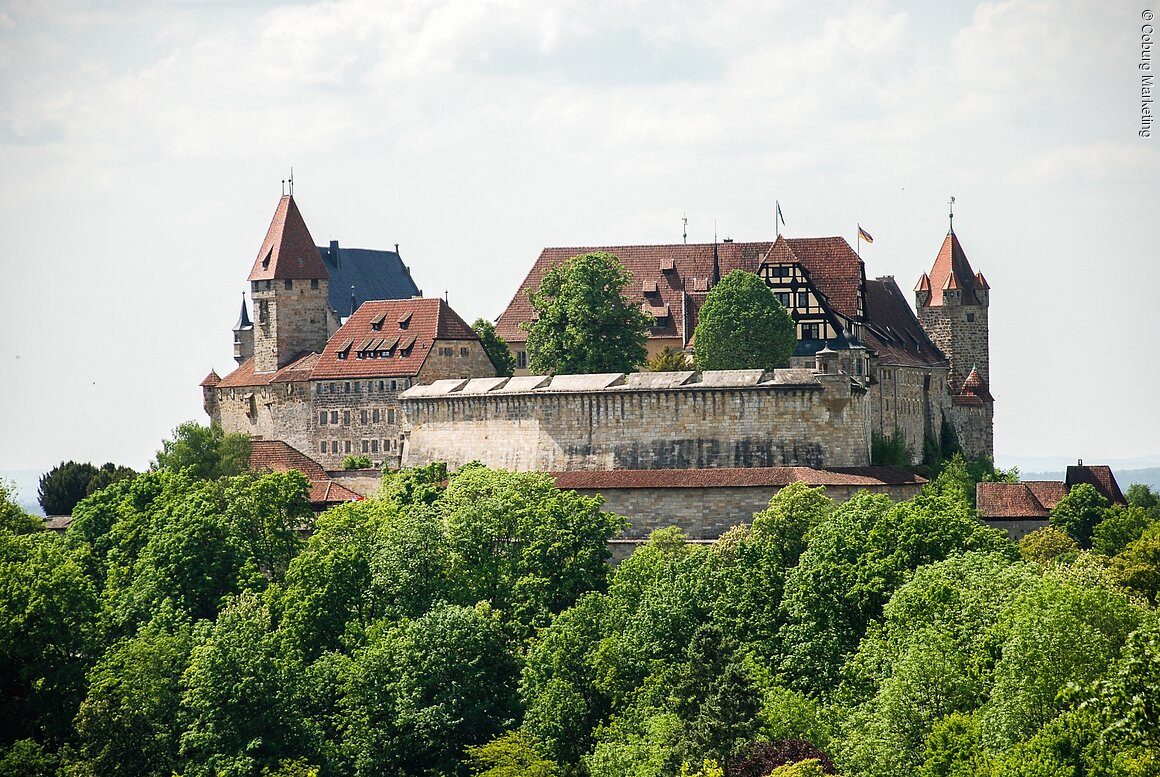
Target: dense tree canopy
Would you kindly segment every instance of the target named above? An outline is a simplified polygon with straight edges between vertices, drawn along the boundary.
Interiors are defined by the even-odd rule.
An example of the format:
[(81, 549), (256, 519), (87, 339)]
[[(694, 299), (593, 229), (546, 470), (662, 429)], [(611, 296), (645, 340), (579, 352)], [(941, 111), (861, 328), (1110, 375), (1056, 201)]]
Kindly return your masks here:
[(661, 529), (616, 568), (608, 567), (608, 539), (625, 525), (595, 498), (560, 491), (546, 475), (437, 465), (385, 475), (380, 496), (310, 516), (303, 477), (296, 473), (199, 478), (193, 466), (166, 467), (109, 485), (79, 501), (65, 537), (38, 528), (0, 493), (0, 775), (327, 777), (343, 775), (701, 777), (843, 774), (849, 777), (1055, 775), (1098, 777), (1153, 775), (1160, 766), (1160, 617), (1160, 525), (1147, 493), (1134, 492), (1132, 506), (1079, 511), (1093, 550), (1052, 526), (1015, 545), (977, 520), (968, 499), (976, 474), (954, 458), (920, 496), (901, 502), (863, 493), (839, 504), (800, 483), (783, 489), (761, 511), (711, 545), (689, 541), (678, 528)]
[(763, 280), (755, 274), (735, 269), (724, 277), (708, 294), (700, 310), (694, 340), (696, 365), (700, 370), (717, 370), (758, 368), (769, 370), (786, 365), (796, 345), (796, 325)]
[(596, 252), (577, 256), (549, 270), (544, 276), (538, 290), (527, 290), (535, 315), (534, 320), (520, 325), (527, 331), (526, 347), (531, 371), (540, 374), (578, 374), (634, 371), (646, 361), (646, 339), (651, 320), (638, 305), (625, 299), (624, 292), (631, 282), (631, 275), (613, 254)]
[(206, 426), (187, 421), (176, 428), (172, 439), (164, 440), (154, 459), (154, 468), (182, 472), (192, 479), (206, 480), (241, 474), (248, 469), (251, 450), (251, 441), (249, 435), (242, 433), (225, 433), (220, 426), (213, 424)]
[(472, 328), (480, 338), (482, 344), (496, 370), (497, 376), (514, 376), (515, 364), (515, 358), (510, 349), (506, 340), (497, 334), (494, 324), (482, 318), (473, 321)]

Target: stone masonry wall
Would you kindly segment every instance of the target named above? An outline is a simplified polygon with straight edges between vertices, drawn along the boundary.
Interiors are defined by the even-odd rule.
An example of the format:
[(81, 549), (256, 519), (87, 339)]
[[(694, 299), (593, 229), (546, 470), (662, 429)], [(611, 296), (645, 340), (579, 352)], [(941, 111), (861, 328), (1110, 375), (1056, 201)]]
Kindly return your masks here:
[(952, 424), (964, 454), (971, 459), (983, 456), (993, 457), (993, 413), (992, 406), (988, 404), (967, 405), (955, 404), (949, 408), (948, 419)]
[(870, 403), (873, 432), (889, 437), (899, 428), (916, 461), (921, 460), (925, 438), (928, 435), (937, 442), (940, 437), (942, 416), (950, 410), (950, 397), (947, 386), (947, 369), (875, 364), (874, 371), (877, 381), (870, 389)]
[[(618, 538), (623, 539), (645, 539), (655, 530), (674, 526), (681, 527), (689, 538), (697, 540), (714, 540), (736, 525), (751, 522), (754, 514), (767, 508), (770, 500), (781, 488), (777, 486), (739, 487), (665, 488), (638, 488), (579, 490), (580, 494), (587, 496), (603, 495), (604, 499), (603, 509), (627, 517), (632, 524)], [(875, 493), (885, 493), (898, 502), (920, 494), (921, 484), (883, 486), (871, 489)], [(862, 487), (828, 486), (824, 494), (837, 502), (845, 502)]]
[(921, 324), (934, 344), (946, 355), (950, 366), (949, 381), (953, 391), (959, 390), (972, 368), (977, 366), (982, 378), (989, 383), (989, 335), (988, 308), (981, 305), (944, 305), (940, 306), (919, 306), (918, 311)]
[(496, 392), (459, 396), (405, 396), (403, 402), (410, 428), (402, 464), (409, 467), (445, 460), (452, 468), (477, 459), (487, 465), (517, 471), (554, 471), (775, 466), (860, 466), (869, 464), (869, 415), (865, 390), (842, 375), (822, 375), (805, 385), (765, 384), (727, 388), (693, 385), (676, 388), (640, 390), (615, 385), (597, 391), (504, 393)]
[[(320, 352), (336, 327), (329, 305), (326, 279), (319, 280), (315, 288), (310, 280), (270, 281), (255, 281), (250, 285), (254, 309), (253, 331), (255, 367), (260, 372), (272, 372), (287, 364), (303, 352)], [(292, 284), (288, 290), (285, 283)]]

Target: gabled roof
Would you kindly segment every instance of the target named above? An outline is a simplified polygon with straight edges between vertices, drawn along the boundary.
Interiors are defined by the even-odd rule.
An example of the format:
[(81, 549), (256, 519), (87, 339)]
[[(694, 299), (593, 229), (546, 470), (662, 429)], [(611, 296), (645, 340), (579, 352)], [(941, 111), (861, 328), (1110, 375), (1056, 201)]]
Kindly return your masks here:
[(319, 464), (285, 442), (272, 440), (253, 440), (249, 468), (252, 472), (281, 472), (295, 470), (305, 475), (310, 484), (309, 501), (314, 509), (323, 509), (341, 503), (361, 500), (363, 497), (331, 479), (326, 472)]
[(863, 273), (862, 261), (843, 237), (799, 238), (787, 238), (780, 235), (762, 264), (793, 262), (799, 263), (806, 271), (813, 284), (835, 311), (852, 320), (858, 320), (858, 300), (861, 289)]
[[(931, 306), (941, 306), (943, 302), (943, 290), (958, 289), (962, 291), (963, 304), (974, 304), (977, 299), (975, 295), (980, 284), (954, 232), (949, 232), (945, 238), (929, 275), (931, 296), (926, 305)], [(923, 286), (923, 279), (919, 279), (919, 287)], [(915, 290), (925, 290), (924, 287)]]
[(301, 279), (327, 279), (328, 274), (312, 238), (292, 196), (286, 195), (281, 198), (247, 281)]
[(1046, 519), (1050, 517), (1051, 509), (1067, 494), (1067, 488), (1064, 483), (1056, 481), (1029, 481), (1015, 483), (981, 482), (976, 485), (976, 508), (983, 519)]
[(1086, 465), (1081, 464), (1068, 466), (1066, 471), (1065, 482), (1068, 490), (1081, 483), (1087, 483), (1093, 485), (1100, 494), (1111, 504), (1127, 505), (1127, 502), (1109, 466), (1105, 465)]
[[(525, 290), (538, 290), (545, 274), (552, 268), (580, 254), (599, 251), (615, 254), (633, 277), (624, 292), (629, 303), (661, 309), (668, 305), (670, 316), (656, 320), (649, 334), (649, 338), (676, 338), (684, 340), (691, 338), (696, 325), (696, 314), (715, 277), (721, 277), (738, 268), (756, 273), (761, 260), (773, 244), (767, 241), (750, 243), (728, 242), (713, 244), (680, 244), (572, 247), (550, 247), (543, 250), (496, 323), (497, 333), (510, 343), (526, 342), (526, 333), (518, 327), (521, 322), (533, 320), (533, 311)], [(643, 288), (652, 289), (655, 282), (656, 292), (644, 293)]]
[[(478, 336), (465, 321), (439, 297), (400, 300), (374, 300), (363, 303), (358, 309), (329, 340), (319, 357), (310, 377), (314, 379), (328, 379), (391, 376), (413, 376), (417, 374), (436, 340), (478, 340)], [(387, 350), (390, 345), (390, 356), (358, 359), (356, 354), (361, 350)], [(345, 358), (338, 358), (341, 351), (347, 352)], [(379, 330), (372, 327), (375, 322), (379, 322)]]
[(912, 311), (892, 276), (886, 276), (866, 281), (864, 342), (866, 346), (876, 352), (882, 362), (889, 365), (924, 367), (947, 367), (947, 361), (944, 355), (931, 341)]
[(330, 245), (317, 248), (329, 276), (328, 296), (330, 306), (342, 317), (350, 316), (352, 293), (354, 298), (354, 309), (369, 300), (406, 299), (422, 295), (398, 252), (392, 251), (340, 247), (337, 241), (331, 241)]

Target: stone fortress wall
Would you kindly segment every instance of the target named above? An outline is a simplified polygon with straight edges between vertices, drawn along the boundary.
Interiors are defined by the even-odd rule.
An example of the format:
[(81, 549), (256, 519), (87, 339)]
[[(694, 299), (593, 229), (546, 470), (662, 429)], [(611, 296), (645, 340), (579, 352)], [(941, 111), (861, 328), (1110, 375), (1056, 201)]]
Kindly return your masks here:
[(869, 465), (870, 413), (866, 388), (846, 375), (788, 368), (768, 373), (761, 370), (546, 376), (442, 380), (410, 388), (400, 396), (409, 426), (401, 466), (414, 466), (445, 460), (452, 469), (476, 459), (487, 465), (516, 471), (594, 471), (796, 466), (832, 467)]

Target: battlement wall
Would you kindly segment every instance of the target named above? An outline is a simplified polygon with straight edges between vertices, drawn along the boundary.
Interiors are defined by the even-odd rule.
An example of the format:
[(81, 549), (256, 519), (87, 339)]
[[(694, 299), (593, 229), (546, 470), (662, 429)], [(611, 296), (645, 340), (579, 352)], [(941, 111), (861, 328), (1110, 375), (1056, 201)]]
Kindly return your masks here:
[(866, 388), (846, 376), (790, 368), (769, 374), (761, 370), (516, 377), (439, 381), (409, 389), (400, 396), (410, 429), (402, 457), (402, 466), (417, 466), (444, 460), (453, 468), (476, 459), (489, 466), (518, 471), (638, 470), (792, 466), (864, 466), (869, 464), (870, 416)]

